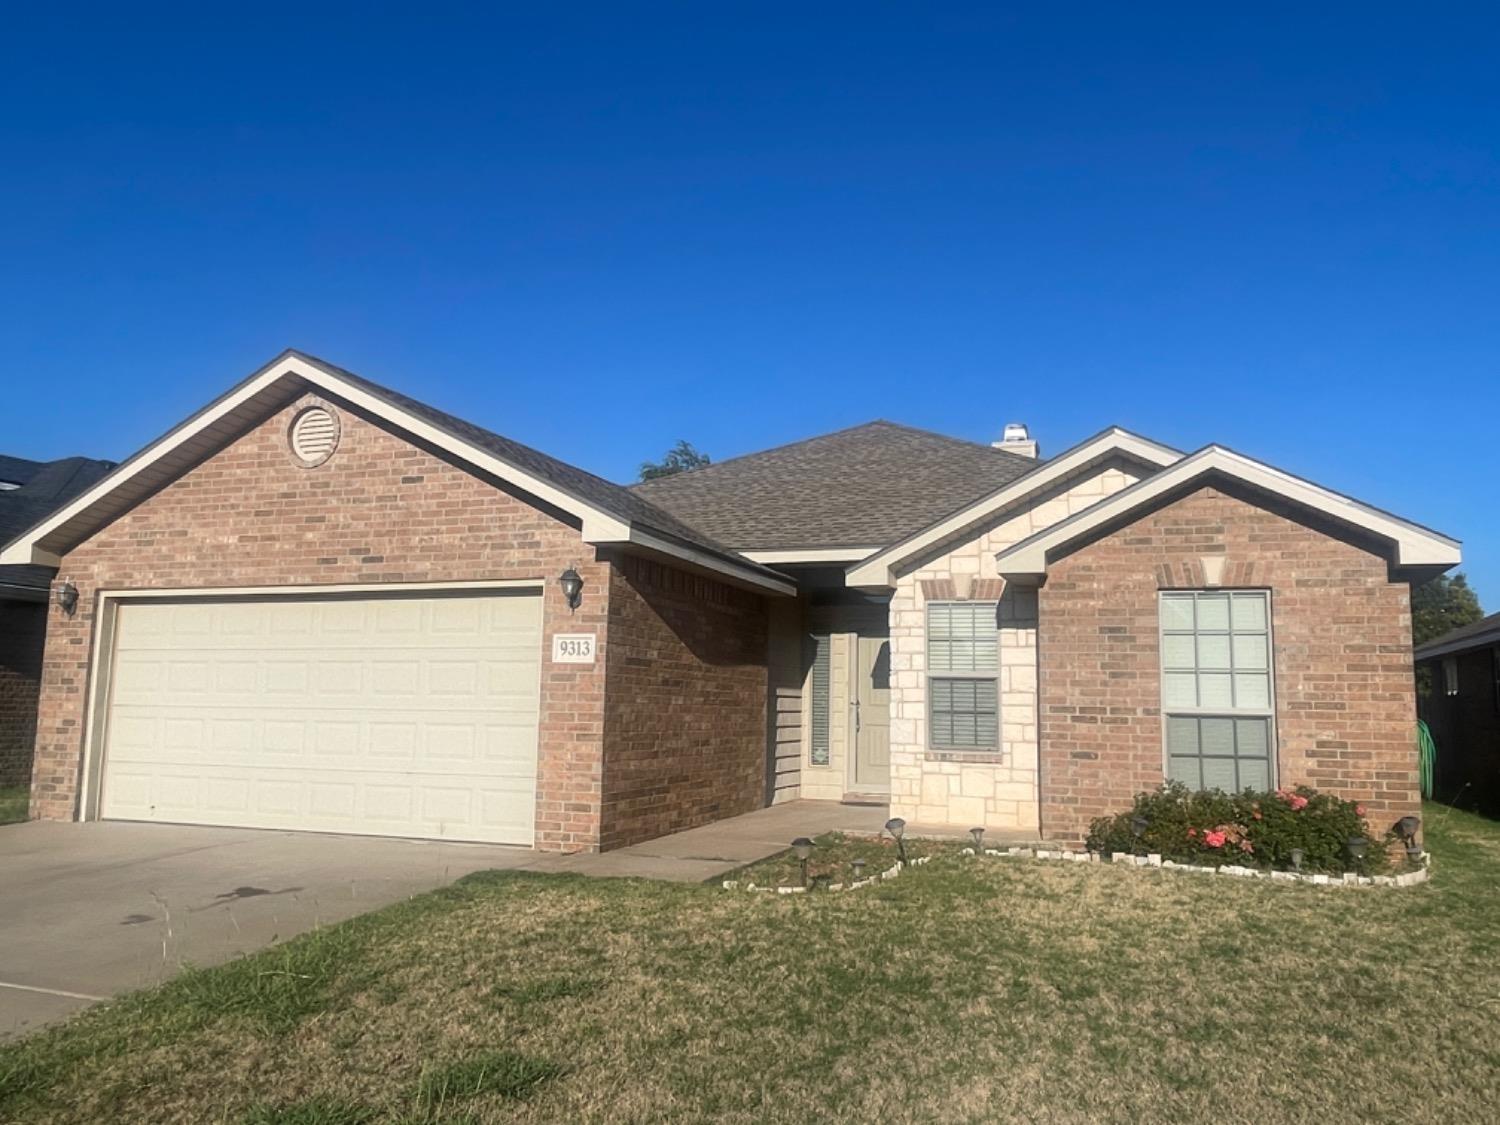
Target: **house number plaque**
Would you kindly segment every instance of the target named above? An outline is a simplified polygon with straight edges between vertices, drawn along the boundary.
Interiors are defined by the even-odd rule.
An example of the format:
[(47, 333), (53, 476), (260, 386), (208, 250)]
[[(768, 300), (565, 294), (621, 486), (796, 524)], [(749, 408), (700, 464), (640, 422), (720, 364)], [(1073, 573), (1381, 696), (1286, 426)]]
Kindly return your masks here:
[(595, 634), (555, 634), (552, 639), (552, 662), (557, 663), (586, 664), (595, 664)]

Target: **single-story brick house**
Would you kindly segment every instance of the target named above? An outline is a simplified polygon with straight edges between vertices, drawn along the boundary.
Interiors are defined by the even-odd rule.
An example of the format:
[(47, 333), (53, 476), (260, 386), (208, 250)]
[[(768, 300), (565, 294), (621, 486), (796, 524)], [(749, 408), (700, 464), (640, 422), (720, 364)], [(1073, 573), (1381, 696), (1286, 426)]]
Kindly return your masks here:
[[(0, 565), (0, 789), (26, 785), (31, 777), (48, 601), (53, 572), (50, 568), (32, 565)], [(94, 483), (112, 468), (114, 463), (77, 456), (45, 462), (0, 454), (0, 543), (11, 540)]]
[(56, 567), (33, 781), (33, 816), (193, 822), (499, 841), (555, 850), (609, 849), (795, 797), (884, 802), (914, 824), (1018, 829), (1068, 841), (1166, 776), (1224, 788), (1308, 783), (1361, 798), (1377, 819), (1417, 808), (1409, 587), (1460, 562), (1456, 541), (1216, 445), (1187, 454), (1114, 428), (1044, 461), (1023, 433), (990, 447), (880, 421), (625, 489), (304, 354), (286, 352), (0, 551), (0, 562)]
[(1500, 614), (1493, 614), (1473, 623), (1453, 630), (1415, 649), (1417, 668), (1426, 668), (1426, 693), (1419, 701), (1419, 714), (1428, 724), (1437, 749), (1434, 772), (1434, 794), (1437, 799), (1493, 815), (1500, 815)]

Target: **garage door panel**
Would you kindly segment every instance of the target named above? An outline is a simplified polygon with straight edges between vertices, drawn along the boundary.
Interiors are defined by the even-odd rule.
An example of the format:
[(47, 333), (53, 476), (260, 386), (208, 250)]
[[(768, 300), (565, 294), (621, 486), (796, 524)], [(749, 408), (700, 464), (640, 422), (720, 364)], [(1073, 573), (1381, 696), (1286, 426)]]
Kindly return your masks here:
[(539, 597), (483, 595), (462, 597), (125, 604), (118, 614), (100, 812), (108, 817), (492, 840), (530, 844), (533, 830), (541, 643)]

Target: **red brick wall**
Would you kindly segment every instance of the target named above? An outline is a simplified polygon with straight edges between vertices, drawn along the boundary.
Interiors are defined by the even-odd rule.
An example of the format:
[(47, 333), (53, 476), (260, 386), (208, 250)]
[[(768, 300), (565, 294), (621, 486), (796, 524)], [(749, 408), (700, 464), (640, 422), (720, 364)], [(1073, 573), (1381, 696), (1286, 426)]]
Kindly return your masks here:
[(613, 571), (609, 602), (610, 651), (606, 686), (603, 847), (621, 846), (757, 809), (765, 804), (767, 673), (767, 614), (764, 598), (639, 558), (625, 558)]
[(1382, 831), (1401, 815), (1418, 812), (1409, 586), (1391, 581), (1384, 558), (1233, 486), (1202, 488), (1053, 562), (1039, 596), (1041, 827), (1047, 838), (1080, 841), (1091, 818), (1127, 808), (1133, 794), (1163, 781), (1157, 598), (1160, 589), (1204, 587), (1202, 556), (1223, 557), (1223, 587), (1271, 589), (1279, 785), (1307, 784), (1365, 803), (1373, 829)]
[(44, 603), (0, 601), (0, 787), (26, 785), (31, 777), (43, 648), (48, 605)]
[[(297, 405), (282, 410), (67, 554), (60, 571), (80, 588), (79, 611), (70, 619), (54, 613), (46, 644), (31, 815), (64, 820), (76, 815), (86, 688), (96, 590), (104, 589), (542, 578), (544, 582), (544, 653), (553, 632), (595, 631), (600, 655), (595, 666), (543, 664), (536, 843), (548, 851), (597, 848), (601, 792), (601, 758), (610, 566), (582, 544), (579, 532), (559, 513), (544, 513), (361, 417), (354, 409), (334, 402), (343, 422), (340, 446), (331, 459), (314, 469), (303, 468), (288, 452), (286, 434)], [(570, 615), (554, 577), (573, 564), (586, 580), (582, 606)]]

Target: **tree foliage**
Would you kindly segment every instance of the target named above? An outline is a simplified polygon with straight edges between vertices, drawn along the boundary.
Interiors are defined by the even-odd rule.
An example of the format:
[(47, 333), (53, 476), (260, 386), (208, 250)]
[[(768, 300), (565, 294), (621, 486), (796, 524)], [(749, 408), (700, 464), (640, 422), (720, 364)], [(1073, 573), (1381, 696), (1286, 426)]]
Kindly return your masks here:
[(641, 463), (639, 479), (644, 482), (707, 466), (711, 463), (709, 456), (699, 451), (688, 440), (679, 440), (666, 454), (660, 462), (645, 462)]
[(1412, 604), (1413, 645), (1420, 646), (1462, 626), (1474, 623), (1484, 616), (1478, 597), (1469, 585), (1463, 572), (1450, 576), (1441, 576), (1412, 590)]

